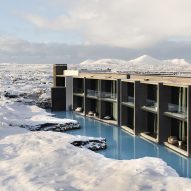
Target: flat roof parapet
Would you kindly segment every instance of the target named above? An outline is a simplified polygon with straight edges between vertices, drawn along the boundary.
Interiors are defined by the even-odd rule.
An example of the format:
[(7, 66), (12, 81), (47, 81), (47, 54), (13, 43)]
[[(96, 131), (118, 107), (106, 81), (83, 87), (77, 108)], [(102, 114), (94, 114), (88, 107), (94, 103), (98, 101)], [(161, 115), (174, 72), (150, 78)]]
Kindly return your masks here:
[(94, 72), (84, 72), (80, 71), (79, 73), (79, 77), (80, 76), (88, 78), (101, 79), (128, 79), (126, 78), (130, 75), (125, 74), (121, 74), (108, 72), (104, 73)]
[(130, 74), (122, 72), (121, 73), (113, 72), (93, 71), (69, 70), (65, 70), (64, 73), (65, 76), (70, 76), (82, 78), (102, 79), (111, 80), (121, 79), (123, 81), (129, 81), (127, 80), (135, 81), (139, 81), (143, 83), (161, 83), (170, 84), (168, 85), (176, 84), (180, 86), (183, 85), (183, 86), (190, 85), (191, 85), (191, 77), (185, 76), (177, 76), (171, 75), (173, 76), (163, 75), (157, 75), (150, 73), (152, 74)]
[(158, 83), (163, 82), (161, 83), (171, 84), (186, 85), (190, 85), (191, 83), (191, 76), (190, 78), (186, 77), (174, 76), (163, 76), (147, 75), (130, 75), (130, 79), (135, 80), (143, 81), (148, 82), (150, 81)]

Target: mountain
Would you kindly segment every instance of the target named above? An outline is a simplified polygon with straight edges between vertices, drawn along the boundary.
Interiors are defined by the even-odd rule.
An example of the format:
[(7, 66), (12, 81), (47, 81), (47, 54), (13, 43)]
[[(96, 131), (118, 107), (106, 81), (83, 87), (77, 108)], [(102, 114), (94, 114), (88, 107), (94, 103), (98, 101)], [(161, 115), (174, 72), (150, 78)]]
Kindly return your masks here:
[(104, 66), (104, 69), (110, 68), (114, 68), (116, 66), (126, 65), (127, 61), (115, 59), (102, 59), (95, 61), (91, 60), (87, 60), (79, 64), (80, 67), (86, 67), (84, 68), (88, 67), (86, 68), (92, 67), (90, 68), (97, 69), (102, 68), (102, 70)]
[(146, 55), (144, 55), (137, 58), (129, 61), (128, 62), (129, 64), (133, 64), (144, 65), (144, 64), (151, 65), (155, 65), (162, 64), (162, 61), (154, 58), (150, 56)]
[(83, 62), (78, 65), (77, 66), (78, 69), (97, 70), (105, 70), (109, 68), (113, 71), (136, 71), (141, 72), (145, 71), (156, 72), (176, 71), (181, 72), (185, 71), (187, 72), (191, 72), (191, 64), (186, 61), (183, 59), (162, 60), (160, 60), (152, 57), (148, 55), (144, 55), (137, 58), (128, 61), (116, 59), (102, 59), (94, 61), (95, 60), (87, 60)]

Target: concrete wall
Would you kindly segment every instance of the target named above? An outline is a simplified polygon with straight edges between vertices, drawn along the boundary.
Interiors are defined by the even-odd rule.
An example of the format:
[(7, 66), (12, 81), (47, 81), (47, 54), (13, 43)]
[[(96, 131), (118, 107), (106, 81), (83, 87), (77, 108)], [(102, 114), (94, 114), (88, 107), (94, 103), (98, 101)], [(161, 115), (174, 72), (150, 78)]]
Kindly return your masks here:
[(51, 98), (52, 104), (52, 111), (65, 111), (66, 109), (66, 88), (64, 87), (52, 87), (51, 90), (51, 96), (52, 100)]
[(64, 71), (63, 75), (66, 76), (78, 76), (79, 75), (79, 71), (77, 70), (64, 70)]
[(64, 86), (66, 86), (65, 81), (65, 77), (64, 76), (60, 77), (62, 76), (56, 76), (55, 81), (55, 87), (60, 86), (66, 87)]
[(73, 95), (72, 97), (73, 93), (73, 78), (71, 76), (67, 76), (65, 77), (66, 85), (66, 111), (71, 111), (72, 109), (73, 99)]
[(56, 86), (56, 75), (63, 75), (64, 70), (67, 70), (67, 64), (54, 64), (53, 67), (53, 85)]
[(132, 75), (131, 74), (130, 79), (134, 80), (145, 81), (152, 81), (165, 83), (178, 84), (181, 86), (181, 84), (187, 83), (191, 83), (191, 79), (190, 77), (186, 77), (170, 76), (162, 76), (146, 75)]
[(90, 72), (85, 73), (87, 72), (81, 72), (80, 71), (79, 76), (82, 77), (90, 78), (107, 80), (120, 79), (128, 79), (130, 76), (128, 74), (124, 74), (110, 73), (106, 73)]
[[(55, 111), (65, 111), (66, 109), (66, 92), (65, 83), (65, 79), (64, 77), (60, 78), (57, 78), (57, 75), (62, 75), (64, 70), (68, 69), (66, 64), (54, 64), (53, 67), (53, 83), (54, 87), (52, 88), (51, 89), (51, 100), (52, 110)], [(57, 87), (58, 84), (61, 87)]]

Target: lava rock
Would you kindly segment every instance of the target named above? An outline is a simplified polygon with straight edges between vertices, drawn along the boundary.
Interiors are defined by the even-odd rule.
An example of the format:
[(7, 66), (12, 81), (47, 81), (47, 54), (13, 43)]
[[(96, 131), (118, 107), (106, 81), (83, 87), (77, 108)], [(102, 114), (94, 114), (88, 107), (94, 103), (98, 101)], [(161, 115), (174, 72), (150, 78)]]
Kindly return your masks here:
[(71, 143), (72, 145), (82, 148), (86, 148), (93, 151), (105, 150), (107, 148), (106, 139), (104, 138), (101, 138), (97, 139), (92, 139), (85, 141), (82, 140), (74, 141)]
[(4, 95), (4, 97), (12, 99), (10, 98), (18, 98), (20, 96), (13, 94), (12, 94), (8, 92), (7, 91)]
[(80, 124), (78, 123), (66, 123), (62, 124), (52, 123), (43, 123), (45, 124), (34, 125), (36, 126), (32, 125), (20, 125), (21, 128), (25, 128), (31, 131), (49, 131), (64, 132), (69, 130), (80, 129)]
[(51, 109), (51, 100), (49, 99), (45, 99), (47, 100), (41, 100), (36, 102), (36, 105), (41, 108), (46, 109)]

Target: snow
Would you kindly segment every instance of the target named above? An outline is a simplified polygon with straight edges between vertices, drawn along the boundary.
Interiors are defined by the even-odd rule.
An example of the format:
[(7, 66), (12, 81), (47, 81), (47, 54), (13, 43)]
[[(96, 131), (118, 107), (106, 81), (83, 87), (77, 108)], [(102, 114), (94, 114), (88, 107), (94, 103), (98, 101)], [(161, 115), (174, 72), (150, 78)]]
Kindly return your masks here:
[[(50, 122), (57, 123), (65, 123), (67, 120), (75, 122), (69, 119), (59, 119), (33, 104), (26, 104), (27, 99), (33, 101), (39, 96), (47, 98), (49, 96), (52, 77), (52, 66), (48, 65), (28, 65), (2, 64), (0, 67), (0, 157), (0, 190), (3, 191), (61, 191), (61, 190), (72, 191), (82, 190), (87, 191), (100, 190), (98, 191), (113, 190), (121, 191), (128, 190), (136, 191), (139, 190), (153, 190), (157, 191), (162, 190), (182, 191), (191, 190), (191, 179), (179, 177), (175, 170), (168, 166), (165, 162), (160, 159), (147, 157), (134, 160), (117, 160), (105, 158), (103, 155), (96, 153), (85, 148), (78, 148), (71, 144), (74, 141), (84, 140), (85, 141), (92, 139), (88, 137), (75, 136), (64, 133), (48, 131), (37, 131), (39, 132), (29, 131), (24, 128), (19, 128), (20, 125), (36, 125)], [(20, 96), (17, 98), (9, 98), (4, 96), (5, 91)], [(20, 95), (25, 93), (25, 96)]]
[(56, 118), (51, 115), (43, 109), (40, 108), (36, 106), (26, 105), (21, 104), (23, 103), (17, 102), (7, 101), (5, 102), (1, 101), (0, 114), (2, 115), (1, 119), (1, 123), (2, 123), (7, 126), (11, 126), (18, 127), (23, 126), (28, 127), (26, 126), (30, 127), (30, 131), (31, 130), (37, 126), (45, 123), (54, 124), (66, 124), (70, 123), (78, 125), (77, 124), (79, 123), (75, 120), (67, 119), (62, 119)]
[(174, 190), (172, 191), (189, 190), (191, 187), (191, 180), (189, 179), (178, 177), (175, 171), (166, 165), (166, 163), (159, 159), (149, 157), (133, 160), (125, 160), (121, 161), (104, 158), (102, 155), (95, 153), (86, 149), (77, 148), (70, 144), (73, 141), (84, 137), (76, 137), (62, 133), (50, 132), (23, 132), (22, 134), (8, 135), (0, 140), (1, 159), (0, 168), (0, 190), (14, 190), (24, 191), (28, 190), (32, 191), (41, 190), (65, 190), (69, 191), (78, 190), (122, 190)]
[(13, 64), (7, 63), (3, 63), (5, 64), (0, 64), (0, 96), (5, 94), (6, 93), (20, 97), (15, 99), (18, 101), (19, 99), (20, 101), (29, 103), (32, 101), (37, 101), (37, 96), (40, 102), (43, 98), (45, 99), (50, 96), (50, 87), (52, 84), (52, 65), (41, 65), (39, 64), (31, 65)]
[(110, 69), (113, 71), (124, 71), (145, 72), (191, 72), (191, 64), (186, 61), (187, 60), (182, 59), (162, 60), (157, 59), (147, 55), (144, 55), (139, 57), (132, 60), (126, 61), (127, 60), (109, 59), (91, 60), (87, 60), (83, 62), (76, 66), (76, 68), (80, 69), (103, 70)]

